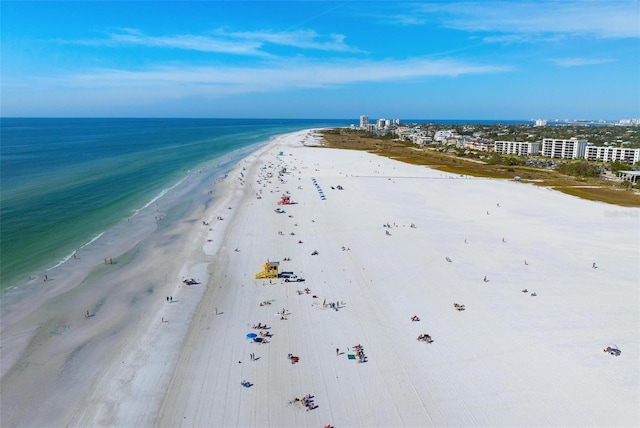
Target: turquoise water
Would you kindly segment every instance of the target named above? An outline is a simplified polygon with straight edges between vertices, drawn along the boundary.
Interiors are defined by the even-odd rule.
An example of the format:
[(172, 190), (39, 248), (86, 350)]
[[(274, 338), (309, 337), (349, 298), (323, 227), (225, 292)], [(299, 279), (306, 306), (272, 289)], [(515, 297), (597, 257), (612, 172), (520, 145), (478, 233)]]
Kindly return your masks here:
[(263, 120), (241, 119), (50, 119), (2, 118), (0, 122), (1, 139), (0, 154), (0, 286), (3, 290), (18, 285), (30, 277), (58, 264), (84, 245), (149, 203), (185, 177), (190, 170), (205, 162), (218, 159), (220, 168), (230, 169), (233, 159), (232, 154), (268, 140), (273, 136), (306, 128), (344, 126), (356, 121), (336, 120)]

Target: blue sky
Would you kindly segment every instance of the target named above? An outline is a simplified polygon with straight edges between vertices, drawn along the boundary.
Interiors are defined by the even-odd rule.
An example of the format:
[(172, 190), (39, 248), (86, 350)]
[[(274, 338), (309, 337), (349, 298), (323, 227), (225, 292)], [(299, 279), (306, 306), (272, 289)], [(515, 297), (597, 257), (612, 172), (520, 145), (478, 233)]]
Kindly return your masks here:
[(94, 117), (238, 117), (261, 118), (355, 118), (364, 113), (373, 118), (436, 119), (511, 119), (560, 118), (619, 119), (640, 117), (640, 0), (500, 1), (487, 0), (402, 2), (329, 1), (71, 2), (1, 2), (1, 116)]

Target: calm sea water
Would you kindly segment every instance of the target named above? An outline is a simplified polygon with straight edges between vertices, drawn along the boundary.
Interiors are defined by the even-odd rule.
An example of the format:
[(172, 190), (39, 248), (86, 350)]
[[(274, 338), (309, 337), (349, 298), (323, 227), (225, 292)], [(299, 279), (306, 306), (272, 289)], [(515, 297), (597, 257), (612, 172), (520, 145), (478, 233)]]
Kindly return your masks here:
[(188, 171), (207, 161), (228, 158), (230, 154), (268, 140), (273, 136), (306, 128), (344, 126), (354, 122), (342, 120), (154, 119), (44, 119), (4, 118), (0, 120), (1, 141), (0, 152), (0, 288), (8, 289), (60, 263), (84, 245), (143, 207), (185, 177)]

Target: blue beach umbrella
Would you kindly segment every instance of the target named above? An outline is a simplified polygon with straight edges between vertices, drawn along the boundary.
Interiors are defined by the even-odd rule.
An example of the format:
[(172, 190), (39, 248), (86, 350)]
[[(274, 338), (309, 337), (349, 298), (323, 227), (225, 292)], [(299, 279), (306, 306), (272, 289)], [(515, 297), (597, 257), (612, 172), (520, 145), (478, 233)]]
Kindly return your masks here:
[(255, 333), (248, 333), (246, 336), (247, 338), (252, 339), (257, 337), (257, 334)]

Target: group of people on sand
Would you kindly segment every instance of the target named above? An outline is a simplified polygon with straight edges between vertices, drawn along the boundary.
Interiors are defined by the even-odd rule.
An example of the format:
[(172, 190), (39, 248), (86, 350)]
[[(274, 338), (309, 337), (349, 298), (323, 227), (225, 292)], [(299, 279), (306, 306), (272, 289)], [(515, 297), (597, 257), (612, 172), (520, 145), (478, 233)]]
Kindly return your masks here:
[(364, 352), (364, 349), (362, 345), (359, 344), (354, 346), (351, 348), (355, 351), (358, 361), (358, 363), (362, 363), (367, 362), (367, 358)]
[[(433, 341), (430, 335), (426, 334), (420, 334), (417, 339), (419, 341), (424, 341), (428, 343), (432, 343)], [(420, 318), (416, 315), (414, 315), (410, 317), (411, 321), (414, 322), (420, 321)]]
[(464, 311), (465, 309), (465, 305), (463, 304), (454, 303), (454, 308), (459, 311)]
[(314, 409), (318, 407), (314, 402), (314, 396), (310, 394), (307, 394), (307, 395), (301, 398), (294, 398), (291, 402), (290, 400), (290, 404), (293, 404), (300, 405), (306, 408), (306, 412)]
[(329, 302), (327, 303), (326, 299), (324, 299), (322, 304), (323, 308), (328, 308), (326, 307), (336, 310), (334, 311), (338, 311), (342, 304), (343, 307), (346, 304), (343, 302), (341, 303), (337, 301), (335, 302)]
[(609, 346), (603, 349), (604, 352), (617, 357), (618, 356), (620, 356), (621, 352), (622, 351), (614, 347)]
[(288, 355), (288, 359), (290, 360), (292, 364), (299, 362), (299, 357), (294, 355), (290, 353)]
[(427, 343), (432, 343), (433, 341), (433, 340), (429, 334), (423, 333), (425, 334), (420, 334), (417, 338), (418, 341), (423, 341)]

